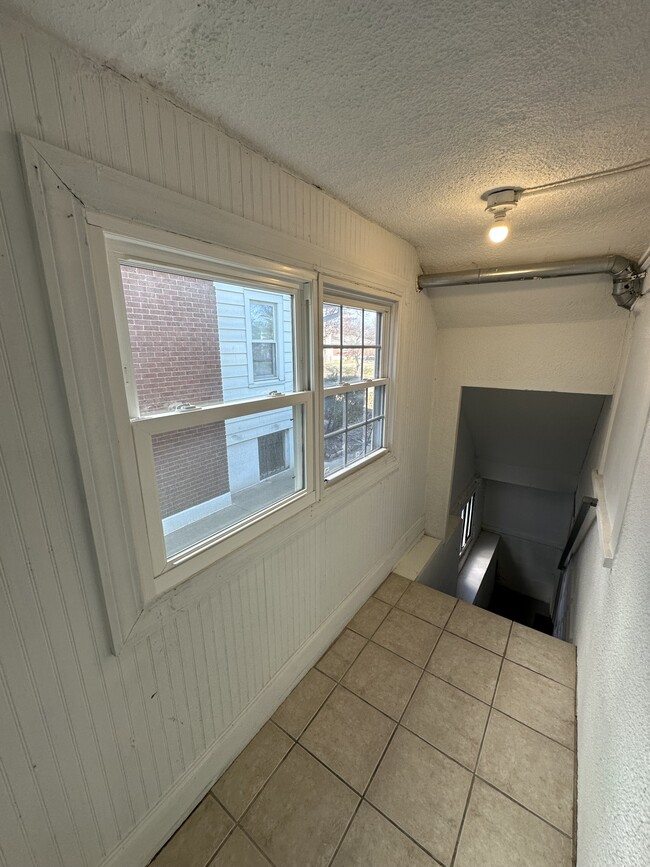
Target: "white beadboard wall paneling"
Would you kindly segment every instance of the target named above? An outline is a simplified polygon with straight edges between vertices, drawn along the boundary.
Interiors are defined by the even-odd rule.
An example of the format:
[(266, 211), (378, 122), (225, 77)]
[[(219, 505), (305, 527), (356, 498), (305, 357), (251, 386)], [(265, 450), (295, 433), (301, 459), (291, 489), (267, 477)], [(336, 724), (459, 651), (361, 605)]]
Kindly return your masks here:
[[(0, 741), (0, 813), (2, 820), (0, 863), (9, 867), (138, 867), (148, 860), (343, 625), (421, 532), (429, 407), (421, 395), (429, 393), (435, 331), (430, 302), (414, 294), (417, 261), (412, 247), (153, 92), (88, 61), (26, 24), (0, 12), (0, 420)], [(317, 508), (190, 582), (188, 592), (170, 598), (151, 617), (143, 634), (116, 657), (111, 654), (96, 558), (45, 289), (18, 155), (17, 134), (26, 135), (194, 199), (198, 211), (207, 204), (284, 236), (297, 258), (314, 247), (337, 263), (341, 276), (383, 283), (401, 297), (395, 462), (389, 475), (375, 476), (371, 467), (348, 488), (331, 489), (320, 513)]]

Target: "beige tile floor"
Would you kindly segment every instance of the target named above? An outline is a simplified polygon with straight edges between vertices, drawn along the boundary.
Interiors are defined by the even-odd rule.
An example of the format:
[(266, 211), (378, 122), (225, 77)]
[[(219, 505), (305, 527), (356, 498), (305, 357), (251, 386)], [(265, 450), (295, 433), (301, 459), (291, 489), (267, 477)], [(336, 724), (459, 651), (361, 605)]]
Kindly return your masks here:
[(570, 867), (573, 860), (575, 709), (575, 647), (391, 574), (317, 663), (306, 675), (152, 862), (152, 867), (474, 867)]

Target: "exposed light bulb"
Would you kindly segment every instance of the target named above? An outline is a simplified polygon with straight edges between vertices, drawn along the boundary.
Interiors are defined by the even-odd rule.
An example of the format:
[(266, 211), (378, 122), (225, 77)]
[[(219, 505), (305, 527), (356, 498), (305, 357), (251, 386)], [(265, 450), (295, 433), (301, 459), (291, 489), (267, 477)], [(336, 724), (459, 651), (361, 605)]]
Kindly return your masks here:
[(506, 221), (510, 211), (516, 207), (521, 195), (521, 190), (507, 187), (485, 192), (481, 198), (487, 202), (486, 210), (494, 216), (494, 223), (488, 232), (488, 239), (495, 244), (503, 243), (509, 235), (509, 227)]
[(492, 226), (489, 230), (488, 235), (490, 240), (494, 243), (501, 243), (507, 238), (509, 231), (507, 224), (501, 221)]

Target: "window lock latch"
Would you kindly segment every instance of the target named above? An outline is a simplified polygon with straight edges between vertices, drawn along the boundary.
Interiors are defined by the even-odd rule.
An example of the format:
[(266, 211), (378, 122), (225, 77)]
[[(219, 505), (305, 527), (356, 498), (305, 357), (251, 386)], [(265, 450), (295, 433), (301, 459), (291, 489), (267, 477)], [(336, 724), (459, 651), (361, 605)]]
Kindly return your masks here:
[(268, 396), (281, 396), (283, 393), (276, 390), (273, 390), (268, 393)]
[(197, 406), (191, 403), (181, 403), (176, 408), (178, 412), (190, 411), (198, 408)]

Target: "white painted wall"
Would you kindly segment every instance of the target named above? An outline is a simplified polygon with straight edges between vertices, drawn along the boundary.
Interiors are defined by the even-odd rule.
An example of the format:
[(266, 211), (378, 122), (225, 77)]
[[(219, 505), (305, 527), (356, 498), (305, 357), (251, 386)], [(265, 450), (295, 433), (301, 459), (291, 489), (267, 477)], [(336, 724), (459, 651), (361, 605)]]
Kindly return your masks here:
[(578, 867), (646, 867), (650, 851), (650, 763), (650, 533), (650, 416), (648, 411), (650, 319), (650, 299), (646, 296), (635, 305), (628, 340), (627, 366), (623, 367), (609, 415), (604, 415), (579, 489), (591, 494), (590, 469), (598, 467), (609, 482), (605, 489), (607, 512), (620, 530), (612, 568), (604, 568), (598, 525), (593, 522), (568, 571), (569, 636), (578, 646), (577, 715), (578, 719)]
[[(625, 374), (621, 379), (614, 397), (610, 428), (601, 463), (600, 470), (603, 480), (612, 535), (612, 546), (615, 551), (622, 525), (624, 510), (635, 470), (635, 464), (650, 407), (650, 310), (646, 298), (633, 309), (628, 336), (625, 361)], [(650, 290), (650, 282), (646, 276), (646, 291)]]
[[(434, 557), (420, 578), (420, 582), (451, 595), (456, 595), (458, 574), (461, 564), (459, 556), (462, 528), (460, 516), (468, 491), (476, 474), (476, 463), (475, 448), (471, 430), (462, 409), (459, 413), (449, 511), (451, 517), (447, 525), (445, 536), (436, 550)], [(483, 485), (478, 479), (473, 517), (475, 539), (478, 535), (482, 523), (483, 501)]]
[(471, 484), (476, 472), (476, 460), (474, 443), (469, 425), (465, 416), (461, 409), (459, 413), (458, 425), (454, 461), (454, 466), (451, 491), (451, 507), (453, 515), (459, 513), (454, 508), (467, 487)]
[[(316, 657), (422, 530), (429, 405), (421, 399), (430, 387), (435, 329), (430, 303), (415, 293), (416, 259), (413, 248), (149, 90), (76, 56), (60, 44), (2, 14), (0, 21), (0, 407), (0, 658), (0, 813), (2, 824), (1, 867), (135, 867), (145, 863)], [(15, 135), (19, 131), (280, 231), (300, 243), (308, 242), (338, 257), (342, 276), (350, 265), (384, 275), (400, 298), (394, 453), (399, 467), (377, 485), (372, 467), (316, 507), (258, 539), (252, 547), (221, 561), (159, 605), (143, 636), (113, 657), (47, 302), (24, 189)]]

